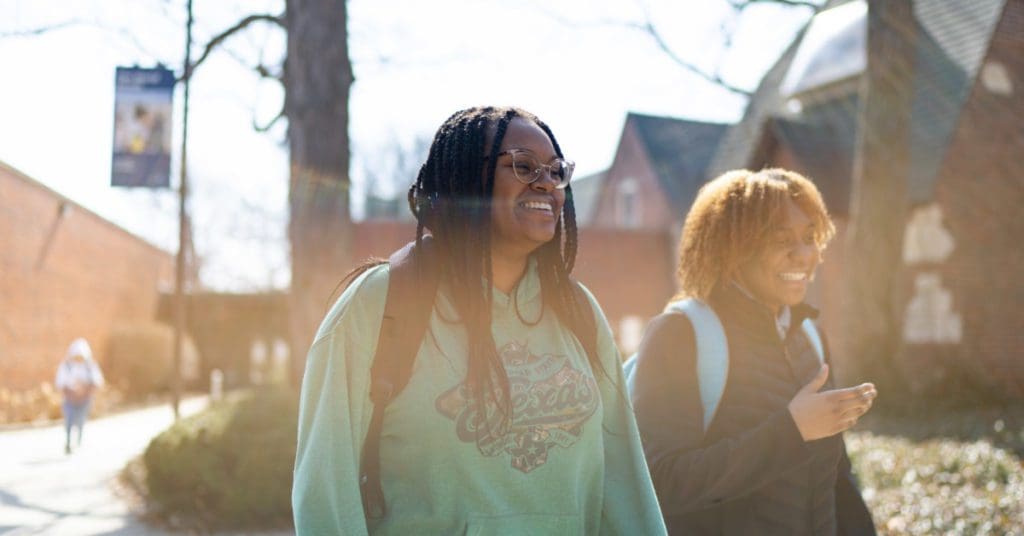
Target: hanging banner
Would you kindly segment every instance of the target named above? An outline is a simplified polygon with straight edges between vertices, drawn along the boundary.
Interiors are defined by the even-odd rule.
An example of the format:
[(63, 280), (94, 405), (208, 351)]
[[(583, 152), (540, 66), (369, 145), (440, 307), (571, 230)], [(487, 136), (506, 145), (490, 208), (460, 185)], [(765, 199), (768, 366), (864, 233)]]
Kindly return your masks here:
[(111, 182), (111, 186), (166, 188), (170, 186), (170, 161), (174, 75), (172, 71), (161, 67), (156, 68), (116, 67), (115, 115)]

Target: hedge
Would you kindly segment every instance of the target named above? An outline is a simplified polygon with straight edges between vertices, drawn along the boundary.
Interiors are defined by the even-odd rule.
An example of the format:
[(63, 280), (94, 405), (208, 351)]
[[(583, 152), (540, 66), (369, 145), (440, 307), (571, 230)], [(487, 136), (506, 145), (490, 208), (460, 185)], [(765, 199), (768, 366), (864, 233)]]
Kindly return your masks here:
[(267, 528), (288, 526), (291, 521), (290, 493), (296, 445), (297, 397), (288, 387), (271, 386), (234, 393), (199, 414), (180, 421), (154, 439), (143, 456), (146, 472), (146, 486), (151, 504), (163, 516), (208, 529), (227, 528), (235, 529), (256, 527)]

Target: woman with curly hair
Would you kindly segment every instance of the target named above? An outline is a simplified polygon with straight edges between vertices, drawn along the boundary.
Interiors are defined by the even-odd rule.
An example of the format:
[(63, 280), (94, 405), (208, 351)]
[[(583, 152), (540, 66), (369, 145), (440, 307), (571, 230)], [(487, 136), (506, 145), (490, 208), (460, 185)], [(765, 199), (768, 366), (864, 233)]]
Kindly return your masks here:
[[(670, 534), (784, 535), (874, 534), (872, 520), (853, 481), (842, 435), (870, 408), (877, 391), (871, 383), (835, 390), (829, 371), (827, 348), (810, 319), (817, 317), (817, 310), (802, 302), (834, 228), (817, 188), (800, 174), (780, 169), (738, 170), (720, 176), (702, 187), (685, 221), (679, 250), (678, 295), (649, 325), (636, 358), (631, 394), (648, 464)], [(724, 386), (714, 407), (706, 407), (712, 386), (706, 383), (708, 351), (687, 312), (693, 306), (710, 309), (725, 337), (716, 357), (724, 360)]]

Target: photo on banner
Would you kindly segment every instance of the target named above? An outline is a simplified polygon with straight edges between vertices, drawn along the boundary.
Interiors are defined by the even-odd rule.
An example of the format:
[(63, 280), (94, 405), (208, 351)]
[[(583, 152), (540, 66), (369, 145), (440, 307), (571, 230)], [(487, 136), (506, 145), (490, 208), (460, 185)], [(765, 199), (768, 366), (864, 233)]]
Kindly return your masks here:
[(174, 76), (172, 71), (161, 67), (153, 68), (117, 67), (116, 72), (115, 115), (111, 182), (111, 186), (165, 188), (170, 186), (170, 162)]

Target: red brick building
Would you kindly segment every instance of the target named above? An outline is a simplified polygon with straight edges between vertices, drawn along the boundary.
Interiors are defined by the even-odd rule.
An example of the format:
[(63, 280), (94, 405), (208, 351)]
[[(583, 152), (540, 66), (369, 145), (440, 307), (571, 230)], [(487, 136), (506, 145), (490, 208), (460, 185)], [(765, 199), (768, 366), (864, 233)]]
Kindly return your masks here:
[(922, 266), (948, 285), (952, 309), (962, 314), (962, 340), (948, 349), (960, 362), (973, 364), (967, 372), (981, 373), (1002, 391), (1024, 397), (1024, 282), (1024, 247), (1021, 242), (1024, 234), (1024, 124), (1024, 1), (1009, 0), (1005, 4), (956, 125), (936, 180), (935, 206), (940, 208), (955, 247), (940, 266)]
[(0, 329), (0, 387), (16, 391), (37, 386), (40, 382), (52, 381), (54, 372), (68, 345), (76, 337), (86, 337), (102, 365), (109, 332), (117, 323), (155, 318), (160, 288), (173, 285), (173, 256), (148, 243), (12, 168), (0, 162)]
[(681, 223), (699, 188), (706, 180), (706, 169), (728, 125), (631, 113), (627, 116), (612, 165), (604, 172), (602, 187), (591, 207), (587, 207), (589, 226), (598, 229), (633, 229), (675, 233)]

